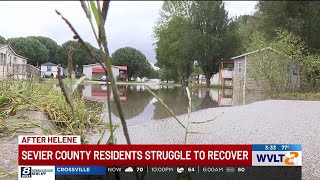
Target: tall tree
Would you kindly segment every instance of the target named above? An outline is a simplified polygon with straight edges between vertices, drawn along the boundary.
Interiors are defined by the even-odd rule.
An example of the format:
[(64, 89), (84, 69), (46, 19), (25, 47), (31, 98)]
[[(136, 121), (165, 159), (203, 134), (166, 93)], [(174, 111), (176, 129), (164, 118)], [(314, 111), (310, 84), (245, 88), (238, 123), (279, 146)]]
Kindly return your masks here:
[[(190, 75), (192, 71), (192, 66), (195, 59), (195, 55), (193, 45), (196, 35), (192, 28), (190, 28), (191, 24), (187, 20), (186, 18), (179, 16), (173, 16), (166, 26), (159, 27), (155, 32), (157, 39), (157, 48), (156, 46), (157, 61), (156, 65), (161, 68), (171, 69), (175, 69), (177, 75), (182, 85), (186, 85), (186, 80)], [(162, 72), (167, 72), (166, 70)]]
[(191, 74), (193, 66), (193, 62), (197, 59), (197, 49), (196, 43), (198, 43), (198, 35), (196, 31), (192, 26), (191, 21), (191, 12), (190, 10), (193, 3), (192, 1), (165, 1), (163, 4), (162, 9), (160, 13), (161, 17), (156, 26), (154, 30), (154, 34), (157, 40), (156, 44), (156, 48), (157, 60), (156, 66), (163, 69), (161, 73), (169, 73), (167, 78), (174, 76), (175, 81), (179, 80), (182, 85), (187, 85), (188, 81), (187, 80)]
[(57, 54), (59, 49), (59, 45), (53, 40), (47, 37), (39, 36), (30, 36), (30, 38), (33, 38), (39, 41), (47, 48), (49, 52), (49, 56), (48, 61), (55, 63), (58, 63)]
[(0, 44), (6, 44), (6, 39), (4, 37), (0, 36)]
[(151, 65), (148, 61), (143, 53), (136, 49), (131, 47), (125, 47), (117, 50), (112, 54), (112, 65), (127, 66), (128, 68), (128, 78), (135, 77), (148, 77), (150, 74), (152, 69)]
[(219, 62), (223, 59), (227, 59), (238, 53), (240, 44), (239, 42), (239, 38), (236, 32), (236, 27), (234, 23), (228, 19), (228, 15), (225, 9), (223, 1), (195, 1), (192, 6), (191, 11), (191, 19), (193, 27), (197, 30), (199, 34), (197, 42), (198, 56), (197, 60), (204, 73), (206, 80), (207, 85), (210, 85), (210, 79), (213, 74), (218, 72)]
[(168, 83), (169, 80), (172, 80), (177, 81), (177, 76), (175, 72), (174, 73), (174, 69), (166, 68), (161, 68), (159, 71), (159, 77), (161, 80), (165, 80)]
[(159, 77), (159, 70), (156, 70), (152, 68), (151, 72), (149, 76), (150, 78), (154, 78), (158, 79)]
[(18, 37), (20, 38), (10, 38), (7, 40), (15, 51), (16, 53), (25, 57), (28, 58), (28, 64), (31, 64), (35, 66), (37, 65), (41, 65), (42, 63), (47, 62), (49, 56), (49, 52), (47, 48), (39, 41), (33, 38), (28, 37), (24, 38), (22, 37)]
[(194, 61), (197, 60), (207, 79), (207, 85), (210, 85), (210, 79), (212, 75), (218, 71), (218, 65), (221, 59), (227, 59), (241, 51), (240, 46), (240, 42), (236, 24), (228, 18), (227, 12), (224, 8), (224, 3), (220, 1), (198, 1), (178, 2), (166, 1), (163, 5), (161, 13), (161, 17), (155, 29), (155, 36), (157, 39), (156, 45), (157, 61), (156, 65), (161, 68), (174, 68), (177, 72), (179, 78), (182, 83), (188, 78), (192, 71)]
[[(63, 44), (62, 45), (58, 53), (58, 63), (59, 63), (64, 66), (67, 66), (68, 62), (68, 55), (69, 47), (73, 47), (74, 51), (73, 60), (74, 65), (73, 63), (74, 70), (77, 66), (79, 68), (76, 70), (81, 70), (82, 66), (88, 64), (98, 63), (93, 59), (89, 57), (86, 52), (78, 42), (70, 40), (71, 41), (68, 41)], [(94, 47), (87, 43), (87, 44), (93, 51), (94, 52), (98, 53), (98, 50)]]

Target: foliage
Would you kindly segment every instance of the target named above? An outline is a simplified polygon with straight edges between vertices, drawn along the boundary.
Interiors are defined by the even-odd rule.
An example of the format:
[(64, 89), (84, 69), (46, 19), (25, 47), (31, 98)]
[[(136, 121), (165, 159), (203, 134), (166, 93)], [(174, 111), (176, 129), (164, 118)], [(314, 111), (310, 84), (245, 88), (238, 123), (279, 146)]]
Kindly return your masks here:
[(191, 1), (165, 1), (162, 6), (160, 13), (161, 18), (159, 20), (159, 24), (157, 25), (166, 25), (172, 18), (172, 17), (176, 16), (190, 18), (190, 10), (193, 2)]
[(161, 18), (154, 31), (157, 40), (156, 44), (157, 66), (161, 68), (170, 67), (176, 71), (181, 82), (187, 79), (190, 75), (192, 71), (194, 61), (197, 60), (206, 77), (208, 86), (210, 83), (210, 79), (213, 74), (218, 71), (218, 65), (221, 59), (227, 59), (239, 52), (240, 42), (236, 28), (236, 24), (227, 17), (227, 13), (224, 8), (224, 3), (219, 1), (200, 1), (178, 2), (166, 1), (163, 5), (161, 13)]
[(126, 66), (128, 67), (128, 75), (129, 79), (132, 77), (148, 77), (153, 69), (143, 53), (136, 49), (131, 47), (126, 47), (116, 50), (112, 55), (112, 63), (113, 65)]
[(240, 54), (243, 54), (247, 49), (249, 45), (250, 44), (251, 44), (253, 40), (253, 36), (257, 29), (256, 17), (252, 15), (243, 15), (235, 18), (234, 22), (236, 26), (236, 32), (238, 33), (240, 41), (240, 45), (239, 50)]
[(306, 56), (302, 62), (301, 69), (301, 87), (303, 91), (312, 92), (319, 92), (320, 90), (320, 55), (318, 54), (314, 54), (316, 55), (310, 55)]
[[(260, 52), (250, 55), (248, 65), (252, 67), (246, 69), (248, 74), (253, 77), (266, 92), (271, 94), (278, 93), (290, 92), (298, 90), (311, 90), (319, 87), (318, 79), (319, 81), (320, 60), (319, 56), (311, 55), (307, 55), (306, 47), (300, 38), (284, 30), (278, 30), (274, 41), (270, 43), (267, 42), (265, 37), (260, 33), (255, 33), (250, 49), (250, 50), (261, 50)], [(294, 69), (298, 71), (296, 75), (292, 76)], [(270, 47), (273, 49), (262, 50), (260, 49)]]
[(198, 1), (193, 4), (192, 13), (193, 23), (196, 29), (201, 33), (199, 40), (201, 43), (199, 47), (200, 51), (199, 55), (198, 62), (204, 73), (207, 81), (207, 85), (211, 84), (210, 83), (210, 79), (213, 74), (218, 72), (218, 66), (219, 62), (223, 59), (228, 59), (234, 55), (240, 53), (238, 52), (239, 46), (239, 39), (237, 34), (235, 30), (236, 27), (234, 22), (229, 19), (223, 3), (222, 1)]
[(320, 6), (320, 2), (316, 1), (259, 1), (257, 5), (258, 9), (256, 14), (258, 30), (265, 33), (267, 39), (273, 40), (276, 35), (276, 29), (280, 28), (288, 31), (301, 38), (306, 44), (310, 53), (320, 53), (320, 18), (319, 14)]
[[(66, 42), (60, 46), (53, 40), (47, 37), (41, 36), (28, 36), (30, 37), (9, 38), (7, 41), (11, 43), (11, 45), (16, 52), (18, 54), (28, 58), (28, 64), (37, 65), (41, 65), (41, 64), (49, 61), (58, 64), (62, 64), (65, 68), (68, 64), (67, 60), (68, 48), (70, 46), (75, 47), (76, 50), (75, 55), (75, 60), (73, 66), (75, 68), (77, 64), (80, 71), (82, 66), (82, 65), (96, 63), (97, 61), (90, 57), (85, 53), (83, 48), (76, 42), (71, 40)], [(103, 59), (103, 54), (101, 54), (100, 50), (94, 47), (87, 42), (86, 43), (98, 58), (99, 59)], [(0, 36), (0, 44), (7, 44), (5, 39)]]
[(161, 76), (167, 78), (171, 78), (174, 73), (171, 71), (175, 71), (178, 76), (180, 83), (184, 84), (186, 80), (190, 75), (192, 71), (192, 64), (196, 57), (195, 49), (192, 46), (195, 41), (197, 37), (195, 31), (191, 27), (190, 21), (183, 15), (189, 12), (188, 7), (190, 2), (178, 2), (168, 1), (163, 3), (162, 19), (157, 26), (154, 31), (156, 39), (157, 39), (156, 46), (157, 61), (156, 66), (163, 68), (167, 68), (161, 73), (167, 72), (171, 72), (167, 77)]
[[(67, 66), (68, 64), (68, 52), (70, 47), (73, 47), (74, 51), (73, 60), (73, 65), (72, 65), (74, 68), (78, 66), (76, 66), (77, 64), (80, 69), (83, 65), (97, 63), (97, 61), (89, 56), (88, 55), (84, 49), (78, 42), (70, 40), (70, 41), (65, 42), (61, 47), (58, 54), (59, 54), (58, 59), (62, 66)], [(98, 50), (92, 46), (88, 43), (86, 43), (89, 48), (96, 54), (98, 54)]]
[(176, 81), (178, 80), (176, 75), (174, 71), (175, 70), (173, 70), (169, 68), (163, 68), (159, 70), (159, 77), (161, 80), (165, 80), (167, 81), (172, 80)]
[(6, 44), (6, 39), (4, 37), (0, 36), (0, 44)]
[(47, 62), (49, 56), (49, 52), (45, 45), (44, 45), (39, 41), (38, 40), (31, 37), (25, 37), (27, 38), (20, 37), (18, 38), (9, 38), (7, 41), (15, 51), (18, 54), (27, 58), (28, 58), (28, 64), (30, 64), (35, 65), (33, 66), (39, 65), (45, 62)]
[(203, 74), (203, 71), (200, 66), (196, 65), (195, 67), (194, 65), (193, 72), (196, 76), (197, 75)]
[[(247, 67), (247, 71), (248, 75), (252, 77), (257, 81), (258, 85), (262, 87), (267, 92), (276, 92), (274, 93), (284, 92), (289, 89), (289, 80), (288, 71), (293, 65), (294, 60), (288, 56), (291, 55), (284, 53), (280, 50), (276, 49), (266, 49), (267, 46), (273, 48), (272, 45), (267, 43), (264, 37), (257, 33), (254, 39), (250, 48), (248, 48), (252, 50), (256, 48), (255, 50), (260, 50), (260, 52), (254, 53), (250, 55)], [(273, 44), (278, 48), (285, 49), (285, 43), (274, 42)], [(295, 51), (295, 49), (291, 49), (291, 51)], [(280, 37), (278, 33), (278, 40)]]
[[(273, 83), (268, 85), (272, 91), (282, 91), (289, 88), (289, 92), (296, 88), (290, 89), (287, 85), (281, 84), (286, 87), (279, 88), (280, 84), (287, 80), (286, 74), (281, 74), (280, 70), (286, 72), (285, 67), (298, 66), (299, 68), (299, 79), (300, 85), (297, 89), (301, 91), (319, 91), (319, 76), (320, 72), (319, 68), (320, 38), (320, 17), (318, 16), (320, 8), (320, 3), (315, 1), (259, 1), (257, 5), (257, 12), (252, 16), (237, 18), (238, 26), (238, 30), (241, 34), (243, 43), (247, 42), (251, 45), (246, 46), (248, 51), (251, 51), (270, 46), (286, 55), (291, 57), (297, 63), (292, 65), (292, 61), (287, 62), (283, 59), (283, 56), (275, 55), (279, 62), (272, 58), (272, 54), (268, 55), (269, 64), (272, 64), (273, 70), (269, 72), (268, 71), (264, 72), (270, 81), (273, 76)], [(258, 68), (256, 74), (259, 74), (261, 68)], [(250, 34), (255, 34), (251, 38)], [(278, 67), (278, 73), (276, 70)]]
[(247, 50), (247, 52), (251, 52), (254, 51), (270, 46), (270, 44), (265, 37), (266, 36), (262, 33), (257, 31), (255, 32), (254, 33), (252, 38), (252, 42), (248, 45)]
[(42, 43), (46, 47), (49, 52), (48, 62), (49, 61), (53, 63), (58, 63), (58, 59), (57, 58), (60, 46), (53, 40), (47, 37), (39, 36), (30, 36), (30, 37), (35, 39)]
[[(4, 80), (0, 85), (1, 99), (4, 99), (0, 103), (0, 108), (4, 108), (9, 109), (12, 107), (16, 109), (29, 109), (44, 112), (48, 119), (52, 121), (55, 126), (65, 134), (74, 134), (75, 129), (71, 127), (75, 123), (72, 118), (72, 114), (71, 110), (61, 93), (54, 88), (56, 81), (49, 81), (45, 83), (40, 83), (28, 81), (17, 81), (13, 82)], [(99, 114), (100, 109), (90, 110), (85, 107), (84, 100), (76, 95), (74, 95), (75, 111), (76, 119), (81, 123), (81, 128), (87, 128), (95, 126), (101, 122), (100, 116), (96, 116), (93, 114)], [(1, 110), (0, 115), (6, 111)]]
[(158, 79), (159, 77), (159, 70), (156, 70), (152, 68), (149, 76), (150, 78), (154, 78)]

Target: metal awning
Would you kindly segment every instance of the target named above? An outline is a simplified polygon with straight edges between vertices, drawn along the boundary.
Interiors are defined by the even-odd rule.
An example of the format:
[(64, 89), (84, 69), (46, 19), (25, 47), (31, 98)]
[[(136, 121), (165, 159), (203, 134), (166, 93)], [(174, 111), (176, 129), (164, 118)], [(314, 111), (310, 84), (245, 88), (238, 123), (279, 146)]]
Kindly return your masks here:
[(117, 66), (119, 70), (127, 70), (127, 66)]
[(92, 67), (92, 73), (105, 73), (105, 72), (102, 66), (96, 66)]

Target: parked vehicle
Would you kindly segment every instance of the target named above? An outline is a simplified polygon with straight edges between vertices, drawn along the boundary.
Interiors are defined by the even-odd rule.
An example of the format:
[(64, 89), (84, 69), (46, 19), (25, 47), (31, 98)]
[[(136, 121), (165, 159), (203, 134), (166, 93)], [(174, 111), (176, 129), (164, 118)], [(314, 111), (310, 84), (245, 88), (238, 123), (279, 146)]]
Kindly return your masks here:
[(106, 81), (107, 79), (107, 77), (106, 76), (102, 76), (100, 80), (102, 81)]

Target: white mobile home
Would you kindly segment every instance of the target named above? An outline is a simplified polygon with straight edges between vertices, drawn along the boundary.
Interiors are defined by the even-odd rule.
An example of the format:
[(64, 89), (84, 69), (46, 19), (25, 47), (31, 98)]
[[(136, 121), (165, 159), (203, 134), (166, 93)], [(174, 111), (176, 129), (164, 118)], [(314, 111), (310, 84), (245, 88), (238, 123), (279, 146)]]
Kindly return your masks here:
[[(95, 64), (83, 65), (83, 73), (86, 77), (87, 79), (92, 80), (101, 80), (102, 76), (105, 76), (105, 72), (102, 66), (98, 63)], [(127, 79), (127, 66), (112, 66), (113, 75), (115, 79), (115, 80), (122, 79)]]
[[(53, 76), (55, 78), (57, 77), (58, 67), (59, 66), (55, 64), (50, 62), (46, 62), (48, 63), (41, 64), (41, 72), (43, 77), (49, 77)], [(60, 75), (63, 76), (64, 72), (63, 68), (61, 67), (60, 66), (61, 70), (61, 71)]]

